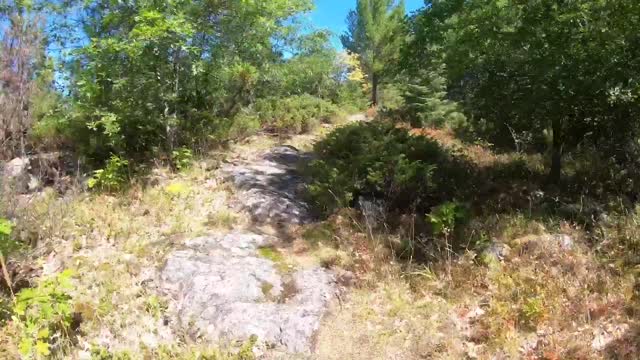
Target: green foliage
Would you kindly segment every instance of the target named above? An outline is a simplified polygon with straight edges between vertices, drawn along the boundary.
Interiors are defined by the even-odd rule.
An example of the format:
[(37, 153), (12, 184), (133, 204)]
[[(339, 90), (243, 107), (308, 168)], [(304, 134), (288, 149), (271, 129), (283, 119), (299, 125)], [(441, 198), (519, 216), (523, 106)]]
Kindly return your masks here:
[(640, 71), (637, 59), (640, 54), (635, 28), (640, 27), (640, 3), (632, 0), (578, 0), (559, 3), (547, 0), (540, 0), (511, 3), (502, 1), (475, 0), (471, 1), (435, 1), (412, 18), (410, 22), (412, 37), (406, 48), (404, 66), (413, 78), (425, 70), (437, 69), (440, 61), (446, 65), (449, 94), (460, 100), (475, 130), (497, 146), (518, 147), (521, 138), (531, 137), (528, 149), (542, 152), (550, 148), (551, 180), (557, 181), (560, 175), (562, 154), (585, 144), (597, 144), (600, 149), (620, 158), (629, 144), (635, 141), (640, 131), (636, 119), (640, 114), (640, 101), (638, 97), (638, 82), (634, 75)]
[(160, 319), (161, 317), (166, 311), (168, 307), (166, 300), (162, 299), (155, 295), (150, 295), (145, 301), (145, 311), (155, 317), (156, 319)]
[(390, 209), (411, 210), (422, 210), (426, 212), (442, 200), (450, 199), (458, 188), (467, 180), (468, 169), (461, 155), (455, 154), (441, 148), (437, 142), (421, 136), (413, 136), (405, 129), (397, 128), (392, 124), (381, 122), (371, 122), (351, 125), (338, 129), (316, 145), (319, 158), (309, 166), (308, 173), (313, 182), (309, 187), (310, 195), (321, 211), (329, 213), (337, 208), (349, 206), (360, 196), (381, 198), (387, 201)]
[(521, 322), (528, 326), (535, 328), (545, 315), (545, 309), (543, 299), (539, 297), (535, 297), (526, 300), (523, 305), (520, 314)]
[[(305, 93), (327, 99), (335, 99), (340, 85), (335, 51), (329, 46), (329, 36), (323, 32), (312, 32), (301, 36), (301, 15), (311, 9), (311, 0), (299, 0), (211, 2), (191, 1), (166, 2), (146, 1), (119, 3), (97, 0), (84, 2), (81, 8), (86, 15), (82, 20), (90, 42), (73, 55), (83, 66), (70, 69), (76, 82), (72, 92), (74, 106), (73, 123), (85, 124), (86, 130), (79, 129), (76, 142), (90, 158), (103, 162), (111, 153), (124, 154), (128, 159), (145, 160), (181, 146), (193, 148), (219, 144), (255, 133), (259, 127), (259, 121), (252, 109), (257, 100), (273, 97), (300, 96)], [(276, 112), (280, 128), (292, 127), (301, 131), (307, 127), (306, 109), (301, 109), (302, 114), (286, 120)], [(287, 102), (287, 106), (299, 105)]]
[(369, 107), (369, 102), (364, 92), (360, 83), (353, 81), (347, 81), (339, 87), (336, 95), (336, 99), (335, 103), (342, 108), (345, 112), (352, 113), (361, 112)]
[(230, 123), (227, 138), (232, 139), (240, 139), (249, 136), (253, 135), (259, 131), (261, 126), (260, 117), (253, 112), (246, 109), (242, 109), (238, 114), (236, 114), (233, 118)]
[(392, 70), (399, 58), (401, 46), (404, 42), (404, 32), (403, 19), (405, 15), (404, 1), (397, 2), (393, 0), (358, 0), (356, 8), (350, 12), (347, 19), (348, 31), (341, 36), (343, 46), (350, 52), (358, 55), (363, 70), (369, 78), (372, 89), (372, 105), (378, 105), (378, 85), (392, 74)]
[(331, 44), (329, 32), (324, 31), (319, 31), (306, 35), (302, 35), (294, 41), (298, 44), (297, 54), (293, 57), (271, 67), (263, 76), (265, 86), (257, 89), (257, 94), (260, 98), (275, 97), (285, 97), (308, 94), (325, 99), (338, 100), (339, 94), (343, 87), (342, 80), (343, 65), (339, 60), (338, 54)]
[(64, 112), (64, 108), (65, 102), (60, 94), (53, 88), (52, 84), (54, 80), (54, 66), (53, 61), (48, 61), (41, 69), (36, 80), (36, 84), (30, 97), (30, 103), (31, 113), (34, 123), (29, 135), (33, 147), (39, 150), (51, 151), (59, 148), (64, 142), (68, 140), (68, 125)]
[(187, 169), (192, 166), (193, 160), (193, 154), (192, 150), (184, 147), (177, 149), (172, 152), (172, 164), (178, 171), (182, 171)]
[(457, 103), (447, 99), (446, 79), (438, 72), (432, 71), (421, 77), (423, 84), (407, 84), (404, 96), (410, 122), (412, 126), (418, 128), (427, 126), (436, 127), (441, 127), (446, 126), (454, 129), (463, 127), (466, 119)]
[(13, 320), (20, 332), (20, 339), (19, 344), (20, 352), (26, 359), (38, 359), (47, 358), (55, 351), (61, 351), (70, 344), (73, 334), (72, 324), (73, 320), (73, 313), (72, 298), (69, 292), (73, 287), (71, 283), (71, 278), (73, 274), (69, 269), (57, 275), (40, 281), (37, 287), (23, 290), (16, 295)]
[(434, 208), (427, 216), (427, 220), (431, 223), (433, 232), (436, 235), (443, 235), (447, 237), (455, 231), (457, 226), (468, 219), (468, 213), (466, 208), (457, 202), (446, 202)]
[(105, 168), (94, 171), (94, 175), (88, 182), (88, 187), (92, 189), (96, 188), (105, 191), (118, 191), (126, 184), (128, 177), (128, 170), (129, 162), (126, 160), (116, 155), (112, 155), (110, 159), (107, 162)]
[(9, 236), (11, 234), (13, 227), (13, 225), (9, 220), (0, 218), (0, 238), (4, 239), (4, 238)]
[(337, 106), (325, 100), (305, 94), (304, 95), (294, 96), (282, 99), (276, 98), (272, 98), (258, 101), (256, 105), (255, 110), (259, 116), (263, 127), (273, 130), (280, 133), (288, 133), (297, 134), (309, 131), (316, 127), (321, 123), (331, 121), (340, 114)]
[(0, 256), (7, 256), (11, 253), (19, 248), (20, 246), (17, 242), (12, 239), (11, 236), (14, 226), (12, 222), (4, 218), (0, 218)]

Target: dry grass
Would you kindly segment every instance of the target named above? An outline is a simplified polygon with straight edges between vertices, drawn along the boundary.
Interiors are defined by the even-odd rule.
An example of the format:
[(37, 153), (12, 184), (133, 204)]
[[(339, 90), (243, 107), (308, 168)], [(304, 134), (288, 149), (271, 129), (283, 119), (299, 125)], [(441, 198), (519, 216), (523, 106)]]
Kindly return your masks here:
[[(555, 237), (548, 235), (541, 224), (530, 225), (536, 234), (513, 237), (526, 231), (526, 227), (514, 228), (503, 225), (499, 238), (508, 239), (509, 253), (503, 260), (469, 251), (449, 262), (444, 260), (428, 265), (410, 265), (394, 259), (390, 252), (376, 251), (377, 244), (385, 243), (382, 235), (359, 234), (366, 244), (355, 245), (357, 226), (339, 227), (332, 218), (338, 239), (337, 247), (352, 255), (359, 285), (349, 293), (326, 320), (318, 342), (320, 358), (335, 359), (343, 358), (362, 359), (456, 359), (467, 358), (490, 359), (500, 358), (517, 359), (606, 359), (612, 351), (631, 348), (630, 332), (638, 326), (637, 320), (629, 312), (633, 303), (633, 281), (613, 268), (601, 263), (596, 255), (583, 243), (579, 233), (571, 233), (576, 245), (570, 249), (564, 249)], [(517, 220), (513, 226), (523, 225), (523, 220)]]
[(323, 359), (425, 359), (438, 358), (459, 359), (464, 357), (464, 349), (459, 348), (455, 334), (459, 331), (454, 320), (450, 316), (450, 305), (440, 299), (417, 296), (401, 278), (388, 277), (374, 288), (355, 289), (344, 299), (344, 303), (326, 318), (318, 339), (318, 358)]
[[(447, 260), (418, 264), (398, 255), (398, 243), (415, 240), (407, 227), (393, 233), (364, 226), (354, 210), (343, 210), (324, 222), (290, 230), (292, 243), (261, 254), (287, 266), (304, 266), (311, 263), (353, 273), (356, 286), (347, 291), (325, 319), (317, 340), (318, 358), (323, 359), (635, 359), (640, 358), (637, 301), (640, 290), (634, 288), (633, 275), (628, 272), (639, 264), (638, 255), (640, 210), (611, 218), (596, 229), (597, 246), (593, 246), (594, 237), (573, 224), (534, 219), (522, 213), (477, 218), (470, 226), (473, 236), (481, 235), (509, 247), (509, 252), (501, 260), (471, 248)], [(190, 359), (193, 354), (208, 352), (202, 344), (189, 344), (169, 332), (163, 320), (168, 301), (151, 293), (145, 285), (167, 253), (185, 239), (216, 230), (249, 226), (247, 216), (230, 211), (229, 201), (234, 191), (219, 180), (206, 161), (179, 175), (165, 169), (155, 169), (151, 186), (134, 185), (123, 195), (70, 193), (62, 197), (50, 191), (10, 205), (21, 221), (16, 230), (37, 248), (33, 256), (47, 266), (59, 262), (59, 267), (76, 268), (75, 310), (83, 315), (82, 334), (75, 357), (100, 348), (128, 354), (131, 358)], [(330, 129), (320, 129), (316, 134), (285, 139), (262, 136), (232, 147), (229, 157), (245, 158), (283, 142), (307, 150), (315, 139)], [(444, 130), (422, 130), (419, 135), (427, 135), (450, 147), (459, 149), (481, 166), (510, 161), (515, 155), (496, 155), (483, 146), (465, 146)], [(549, 234), (563, 233), (571, 236), (576, 245), (567, 251), (549, 238)], [(0, 330), (0, 349), (15, 349), (14, 336)], [(447, 259), (441, 254), (434, 254), (434, 259)]]

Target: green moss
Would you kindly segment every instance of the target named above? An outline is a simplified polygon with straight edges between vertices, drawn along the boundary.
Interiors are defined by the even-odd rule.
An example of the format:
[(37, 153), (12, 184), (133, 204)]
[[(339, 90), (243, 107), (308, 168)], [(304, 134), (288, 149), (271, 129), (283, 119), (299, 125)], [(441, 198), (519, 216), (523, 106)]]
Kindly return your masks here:
[(170, 195), (175, 196), (180, 196), (189, 194), (191, 191), (191, 189), (189, 185), (183, 182), (174, 182), (165, 187), (165, 191)]
[(264, 247), (257, 250), (260, 256), (271, 261), (275, 263), (281, 263), (285, 261), (284, 257), (279, 250), (273, 247)]
[(279, 250), (274, 247), (263, 247), (258, 249), (258, 253), (261, 257), (271, 261), (275, 264), (276, 268), (279, 272), (284, 274), (289, 273), (295, 268), (291, 263), (289, 263), (285, 257)]

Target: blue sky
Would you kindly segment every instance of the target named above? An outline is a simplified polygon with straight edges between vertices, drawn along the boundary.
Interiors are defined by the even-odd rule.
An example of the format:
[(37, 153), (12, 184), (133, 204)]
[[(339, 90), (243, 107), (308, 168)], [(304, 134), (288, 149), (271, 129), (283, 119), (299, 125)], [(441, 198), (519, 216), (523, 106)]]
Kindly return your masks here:
[[(334, 45), (338, 48), (342, 48), (338, 36), (346, 30), (346, 24), (345, 22), (348, 12), (356, 6), (356, 0), (315, 0), (316, 9), (311, 15), (311, 20), (316, 27), (328, 29), (332, 31), (335, 35), (333, 41)], [(407, 12), (410, 12), (424, 6), (424, 0), (405, 0)]]

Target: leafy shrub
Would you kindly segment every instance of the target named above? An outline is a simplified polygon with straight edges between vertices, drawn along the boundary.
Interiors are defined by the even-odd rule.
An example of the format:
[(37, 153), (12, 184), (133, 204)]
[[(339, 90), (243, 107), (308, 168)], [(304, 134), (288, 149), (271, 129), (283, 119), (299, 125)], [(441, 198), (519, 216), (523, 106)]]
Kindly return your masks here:
[(543, 299), (539, 297), (535, 297), (526, 300), (523, 305), (520, 311), (520, 319), (523, 324), (531, 327), (535, 328), (537, 324), (541, 321), (545, 314), (545, 309)]
[[(10, 275), (6, 270), (6, 256), (16, 248), (17, 244), (12, 241), (10, 237), (13, 229), (13, 224), (6, 219), (0, 218), (0, 285), (4, 285), (3, 282), (7, 284), (12, 293), (12, 283)], [(6, 313), (9, 313), (8, 308), (8, 303), (0, 293), (0, 321), (4, 321)]]
[(172, 152), (172, 162), (174, 167), (179, 171), (185, 170), (189, 168), (193, 161), (193, 153), (190, 149), (182, 147), (182, 148), (177, 149)]
[(10, 237), (13, 229), (13, 225), (10, 221), (6, 219), (0, 218), (0, 256), (4, 256), (8, 255), (11, 251), (15, 249), (16, 244), (13, 243)]
[(63, 146), (64, 143), (69, 141), (70, 133), (70, 125), (67, 117), (57, 111), (43, 117), (40, 121), (36, 122), (30, 132), (31, 141), (34, 145), (34, 147), (45, 150), (58, 149)]
[(316, 127), (322, 122), (329, 122), (340, 114), (337, 106), (328, 101), (305, 94), (305, 95), (294, 96), (282, 99), (274, 98), (259, 100), (256, 104), (255, 109), (258, 114), (263, 127), (273, 130), (280, 133), (290, 133), (297, 134), (306, 132)]
[(73, 313), (72, 298), (69, 293), (72, 288), (71, 280), (72, 272), (67, 270), (55, 276), (41, 280), (36, 288), (25, 289), (18, 293), (15, 300), (13, 322), (18, 327), (20, 334), (19, 350), (26, 359), (47, 357), (52, 353), (52, 349), (62, 349), (70, 343), (72, 331)]
[(229, 117), (221, 117), (215, 114), (200, 112), (193, 112), (188, 115), (188, 121), (181, 122), (180, 135), (180, 143), (194, 149), (205, 149), (222, 145), (231, 140), (238, 140), (252, 135), (258, 132), (261, 126), (259, 116), (252, 110), (247, 108), (243, 108), (234, 115)]
[(362, 84), (354, 81), (348, 81), (341, 87), (338, 90), (335, 102), (343, 109), (349, 113), (354, 113), (366, 110), (369, 106), (369, 100), (362, 88)]
[(454, 232), (459, 225), (467, 219), (467, 208), (456, 202), (446, 202), (433, 209), (431, 213), (427, 217), (432, 226), (433, 233), (436, 235), (443, 235), (447, 237)]
[(233, 140), (240, 139), (253, 135), (259, 131), (260, 127), (260, 120), (258, 115), (246, 109), (243, 109), (231, 119), (230, 125), (226, 137)]
[(128, 161), (116, 155), (112, 155), (110, 159), (107, 162), (105, 168), (94, 171), (94, 175), (92, 179), (89, 180), (88, 185), (90, 189), (97, 188), (108, 191), (116, 191), (122, 188), (128, 177), (127, 171), (129, 165)]
[(360, 196), (386, 199), (390, 209), (427, 211), (432, 207), (444, 201), (452, 199), (456, 191), (464, 190), (466, 181), (470, 178), (469, 168), (461, 155), (445, 150), (435, 141), (422, 136), (413, 136), (405, 129), (397, 128), (392, 124), (380, 121), (369, 123), (359, 123), (339, 128), (315, 146), (320, 159), (311, 163), (308, 170), (312, 182), (309, 187), (310, 195), (321, 211), (328, 213), (340, 207), (349, 206)]

